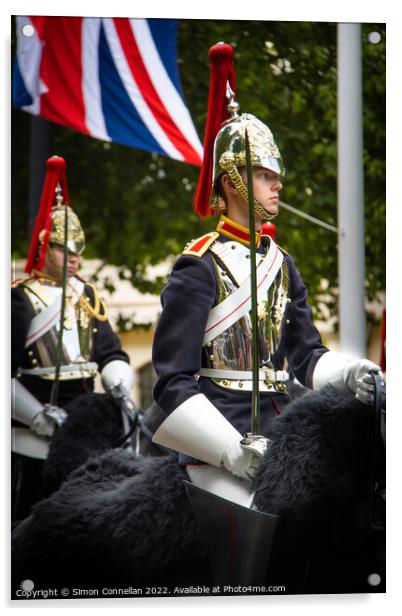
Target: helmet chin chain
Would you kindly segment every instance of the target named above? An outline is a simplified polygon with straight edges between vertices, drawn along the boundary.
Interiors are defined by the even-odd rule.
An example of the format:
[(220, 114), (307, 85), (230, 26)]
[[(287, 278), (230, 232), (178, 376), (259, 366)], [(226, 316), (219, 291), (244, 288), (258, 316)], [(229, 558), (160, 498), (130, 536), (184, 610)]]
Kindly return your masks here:
[[(241, 196), (248, 202), (248, 190), (237, 168), (234, 164), (232, 154), (224, 153), (220, 160), (220, 165), (228, 174), (233, 184)], [(279, 213), (273, 214), (268, 213), (258, 201), (254, 197), (254, 211), (263, 221), (272, 221)]]

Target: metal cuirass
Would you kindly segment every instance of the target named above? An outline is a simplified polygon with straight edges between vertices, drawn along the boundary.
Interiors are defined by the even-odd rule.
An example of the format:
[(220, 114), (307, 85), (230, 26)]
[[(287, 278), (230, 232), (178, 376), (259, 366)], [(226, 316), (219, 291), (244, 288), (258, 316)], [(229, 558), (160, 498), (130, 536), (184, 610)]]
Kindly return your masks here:
[[(35, 316), (32, 321), (25, 345), (33, 367), (29, 369), (20, 369), (21, 373), (34, 375), (45, 379), (54, 380), (60, 324), (60, 313), (62, 288), (51, 281), (44, 279), (30, 279), (24, 283), (24, 290), (35, 312)], [(65, 318), (64, 322), (60, 379), (65, 380), (94, 377), (97, 373), (97, 364), (90, 361), (92, 346), (92, 319), (84, 309), (80, 301), (81, 296), (84, 292), (84, 284), (74, 277), (69, 279), (66, 291), (66, 297)]]
[[(260, 368), (260, 390), (282, 393), (287, 393), (285, 383), (289, 375), (284, 370), (284, 359), (280, 351), (280, 337), (288, 296), (288, 271), (285, 259), (275, 279), (268, 290), (265, 298), (258, 303), (258, 321)], [(222, 378), (211, 378), (221, 387), (246, 391), (251, 389), (252, 353), (252, 327), (251, 316), (248, 312), (216, 337), (204, 346), (203, 367), (210, 371), (201, 370), (201, 374), (212, 376), (213, 371), (222, 372)], [(213, 255), (218, 285), (218, 303), (220, 303), (250, 277), (250, 249), (237, 242), (223, 242), (216, 242), (209, 248)], [(257, 269), (264, 256), (257, 253), (256, 258)], [(249, 376), (242, 378), (242, 373)]]

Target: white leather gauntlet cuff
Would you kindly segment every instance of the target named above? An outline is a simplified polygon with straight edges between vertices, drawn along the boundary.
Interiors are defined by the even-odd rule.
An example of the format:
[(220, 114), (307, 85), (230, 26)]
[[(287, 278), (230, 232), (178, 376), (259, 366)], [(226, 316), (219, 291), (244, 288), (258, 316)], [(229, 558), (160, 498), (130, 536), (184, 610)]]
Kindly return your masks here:
[(325, 386), (330, 384), (336, 387), (342, 387), (345, 383), (345, 377), (344, 373), (345, 369), (354, 359), (352, 356), (333, 351), (328, 351), (321, 356), (314, 369), (312, 381), (314, 390), (317, 390)]
[(196, 394), (186, 400), (174, 410), (160, 426), (153, 436), (153, 442), (216, 466), (221, 466), (225, 451), (235, 442), (240, 443), (242, 436), (209, 400), (204, 394)]
[(36, 398), (23, 386), (17, 378), (12, 378), (12, 385), (11, 397), (12, 407), (12, 418), (30, 427), (34, 418), (44, 408), (42, 403)]

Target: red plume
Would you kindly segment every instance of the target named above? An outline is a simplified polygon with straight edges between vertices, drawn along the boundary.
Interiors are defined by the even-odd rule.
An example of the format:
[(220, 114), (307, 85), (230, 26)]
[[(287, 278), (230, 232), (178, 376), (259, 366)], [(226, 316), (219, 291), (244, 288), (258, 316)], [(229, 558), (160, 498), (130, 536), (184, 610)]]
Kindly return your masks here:
[[(57, 185), (60, 184), (64, 203), (69, 204), (69, 198), (66, 179), (66, 163), (64, 159), (58, 156), (54, 156), (48, 159), (46, 167), (46, 175), (42, 192), (39, 210), (38, 212), (25, 267), (25, 272), (30, 273), (34, 269), (41, 270), (43, 266), (50, 234), (51, 223), (50, 210), (55, 205), (56, 189)], [(39, 253), (38, 255), (39, 241), (39, 235), (42, 230), (46, 230)]]
[(204, 155), (193, 209), (202, 217), (215, 214), (209, 205), (209, 201), (212, 185), (213, 159), (213, 149), (216, 136), (223, 122), (230, 117), (227, 107), (226, 96), (226, 89), (228, 80), (232, 91), (236, 92), (234, 65), (234, 52), (230, 44), (218, 43), (210, 48), (209, 54), (210, 64), (210, 85), (206, 126), (204, 140)]

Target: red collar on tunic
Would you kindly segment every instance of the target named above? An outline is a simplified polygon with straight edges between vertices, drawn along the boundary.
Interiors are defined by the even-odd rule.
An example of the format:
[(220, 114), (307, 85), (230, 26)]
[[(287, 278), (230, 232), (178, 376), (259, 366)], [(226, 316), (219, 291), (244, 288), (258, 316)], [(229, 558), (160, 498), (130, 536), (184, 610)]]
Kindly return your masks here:
[[(216, 230), (222, 235), (230, 239), (235, 240), (241, 243), (246, 246), (250, 246), (250, 235), (249, 228), (243, 226), (233, 221), (227, 217), (223, 215), (221, 215), (217, 225)], [(260, 242), (260, 232), (256, 232), (256, 245), (258, 249)]]

